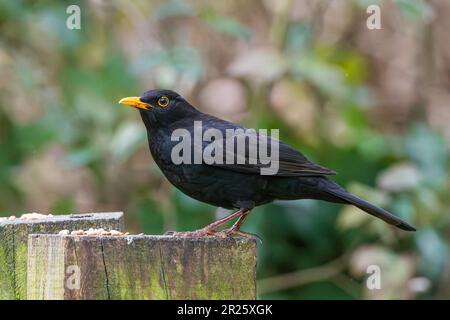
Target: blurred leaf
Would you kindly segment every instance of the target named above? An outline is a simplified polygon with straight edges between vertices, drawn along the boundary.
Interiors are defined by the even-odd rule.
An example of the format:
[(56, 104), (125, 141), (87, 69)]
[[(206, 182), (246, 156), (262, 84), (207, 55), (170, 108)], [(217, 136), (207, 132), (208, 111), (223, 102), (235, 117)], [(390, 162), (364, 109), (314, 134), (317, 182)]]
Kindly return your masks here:
[(435, 278), (439, 277), (445, 261), (448, 257), (448, 247), (436, 231), (430, 228), (424, 228), (416, 232), (416, 242), (420, 253), (421, 259), (419, 263), (420, 269), (428, 276), (435, 279)]
[(444, 178), (448, 175), (448, 148), (443, 137), (435, 133), (428, 127), (423, 124), (418, 124), (411, 129), (406, 138), (405, 145), (406, 152), (410, 159), (417, 163), (424, 176), (425, 181), (432, 185), (437, 185), (441, 183)]
[(53, 214), (71, 214), (75, 212), (76, 210), (76, 205), (72, 198), (59, 198), (55, 203), (54, 202), (50, 211)]
[(249, 29), (239, 22), (231, 18), (218, 15), (212, 11), (208, 10), (203, 10), (199, 15), (200, 18), (218, 31), (233, 37), (243, 40), (250, 40), (250, 33)]
[(376, 132), (367, 128), (359, 130), (353, 130), (357, 150), (367, 159), (374, 161), (382, 159), (388, 152), (386, 148), (386, 141), (384, 137)]
[(410, 190), (414, 188), (418, 187), (422, 179), (422, 176), (419, 170), (413, 165), (409, 163), (398, 163), (391, 166), (380, 173), (378, 177), (378, 185), (383, 189), (390, 191), (396, 192)]
[(338, 229), (343, 231), (364, 225), (372, 219), (369, 215), (363, 213), (360, 209), (353, 206), (345, 206), (341, 211), (336, 222), (336, 225)]
[(429, 4), (423, 0), (393, 0), (396, 4), (407, 17), (412, 18), (424, 18), (428, 17), (432, 14), (432, 10)]
[[(53, 8), (47, 8), (38, 11), (33, 17), (33, 22), (36, 28), (41, 29), (41, 32), (53, 38), (53, 40), (65, 50), (73, 50), (80, 46), (84, 37), (86, 35), (83, 29), (79, 30), (76, 32), (67, 28), (66, 23), (67, 15), (65, 6), (61, 4), (60, 6)], [(88, 17), (84, 15), (84, 11), (81, 9), (81, 19), (85, 22)]]
[(381, 272), (381, 288), (377, 290), (372, 290), (363, 285), (365, 298), (374, 299), (406, 299), (410, 293), (406, 290), (409, 280), (414, 273), (415, 269), (414, 260), (409, 256), (396, 253), (391, 250), (378, 245), (368, 245), (359, 247), (353, 254), (350, 262), (352, 274), (359, 277), (364, 277), (365, 281), (369, 275), (367, 272), (369, 266), (377, 266)]
[(191, 6), (191, 5), (184, 1), (178, 0), (171, 0), (165, 3), (164, 3), (160, 6), (159, 7), (156, 13), (156, 16), (160, 19), (177, 16), (190, 16), (194, 15), (194, 11)]
[(331, 65), (319, 60), (315, 57), (311, 56), (305, 56), (294, 62), (293, 67), (294, 72), (299, 76), (311, 82), (327, 94), (340, 98), (344, 98), (346, 91), (343, 75), (339, 68)]
[(388, 195), (384, 192), (380, 190), (375, 189), (363, 184), (356, 182), (352, 182), (347, 188), (350, 192), (378, 206), (384, 206), (389, 200), (389, 199)]
[(408, 221), (413, 221), (414, 217), (416, 211), (412, 200), (410, 196), (404, 195), (400, 195), (394, 199), (390, 207), (391, 212), (400, 218), (405, 220)]
[(417, 211), (421, 213), (420, 218), (423, 223), (429, 225), (433, 224), (441, 217), (445, 216), (448, 210), (445, 204), (443, 206), (437, 193), (432, 189), (426, 187), (422, 187), (416, 191), (416, 202)]
[(327, 63), (337, 66), (340, 70), (345, 79), (346, 84), (350, 87), (361, 84), (366, 80), (368, 73), (368, 69), (367, 62), (363, 55), (357, 51), (338, 47), (321, 45), (314, 49), (314, 55), (319, 59)]
[(111, 141), (110, 148), (113, 155), (122, 161), (127, 160), (139, 147), (143, 145), (146, 140), (146, 132), (140, 123), (133, 122), (126, 123), (121, 124), (117, 130)]
[(371, 5), (380, 5), (386, 0), (355, 0), (355, 1), (360, 8), (365, 9)]
[(74, 151), (67, 155), (63, 161), (63, 162), (65, 166), (74, 168), (77, 167), (83, 167), (88, 165), (100, 155), (99, 150), (98, 150), (94, 147), (89, 147)]
[(144, 71), (153, 73), (155, 79), (158, 83), (158, 85), (169, 87), (176, 85), (176, 81), (179, 76), (185, 76), (193, 80), (199, 80), (203, 74), (203, 66), (201, 57), (199, 52), (196, 48), (186, 47), (180, 47), (167, 48), (153, 53), (143, 55), (137, 62), (134, 67), (135, 74), (140, 74)]
[[(308, 284), (301, 288), (298, 292), (294, 292), (289, 295), (286, 295), (284, 299), (290, 299), (290, 297), (294, 296), (300, 300), (323, 300), (324, 298), (323, 292), (326, 292), (326, 300), (343, 300), (355, 298), (341, 286), (337, 286), (336, 282), (330, 281), (319, 281), (314, 283)], [(281, 299), (277, 297), (276, 299)]]
[(47, 126), (45, 119), (40, 119), (42, 120), (23, 126), (16, 126), (14, 132), (17, 146), (23, 153), (28, 154), (35, 154), (39, 152), (42, 148), (46, 146), (48, 142), (54, 139), (56, 134), (51, 130), (53, 129)]
[(287, 65), (281, 53), (273, 47), (255, 47), (241, 52), (228, 67), (228, 71), (232, 76), (239, 77), (245, 77), (257, 84), (262, 84), (276, 79), (285, 72)]
[(0, 1), (0, 21), (5, 20), (9, 17), (10, 18), (18, 19), (23, 18), (24, 2), (24, 1), (19, 0), (17, 1)]
[(306, 49), (309, 45), (312, 37), (310, 27), (307, 25), (299, 23), (293, 23), (289, 25), (286, 37), (286, 48), (287, 52), (292, 54), (296, 54), (300, 53)]
[(176, 209), (177, 215), (177, 228), (180, 230), (195, 230), (203, 227), (210, 223), (212, 223), (214, 219), (213, 214), (214, 208), (209, 205), (196, 200), (186, 195), (177, 189), (173, 189), (171, 200)]
[(163, 231), (164, 221), (164, 214), (161, 208), (157, 204), (157, 203), (148, 198), (144, 198), (139, 201), (135, 210), (137, 218), (139, 222), (139, 228), (147, 234), (159, 234)]

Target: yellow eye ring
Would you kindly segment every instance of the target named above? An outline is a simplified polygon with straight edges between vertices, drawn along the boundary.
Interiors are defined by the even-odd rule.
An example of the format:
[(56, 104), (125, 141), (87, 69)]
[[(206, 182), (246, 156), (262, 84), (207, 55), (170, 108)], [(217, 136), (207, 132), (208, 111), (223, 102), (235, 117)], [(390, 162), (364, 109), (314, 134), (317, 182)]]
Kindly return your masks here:
[(169, 103), (169, 98), (165, 97), (167, 96), (163, 96), (158, 99), (158, 105), (161, 107), (167, 107)]

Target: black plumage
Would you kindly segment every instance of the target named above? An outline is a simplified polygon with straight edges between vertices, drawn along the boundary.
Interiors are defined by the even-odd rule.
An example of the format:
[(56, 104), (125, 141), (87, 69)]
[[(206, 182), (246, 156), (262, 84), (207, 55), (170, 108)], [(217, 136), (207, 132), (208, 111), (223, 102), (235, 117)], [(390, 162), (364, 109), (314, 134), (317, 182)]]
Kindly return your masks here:
[[(178, 142), (170, 139), (175, 129), (186, 129), (192, 136), (194, 132), (194, 121), (201, 121), (203, 132), (211, 128), (220, 130), (226, 138), (226, 129), (245, 129), (235, 124), (200, 112), (174, 91), (166, 90), (149, 90), (140, 97), (123, 98), (120, 102), (138, 108), (148, 133), (149, 147), (155, 161), (166, 177), (173, 185), (189, 196), (205, 203), (229, 209), (238, 208), (238, 211), (202, 229), (192, 232), (174, 233), (181, 236), (194, 236), (213, 235), (224, 236), (234, 234), (249, 236), (247, 233), (240, 231), (241, 224), (254, 207), (276, 200), (315, 199), (338, 203), (350, 204), (403, 230), (414, 231), (413, 227), (385, 210), (377, 207), (355, 196), (326, 177), (336, 172), (311, 162), (304, 155), (281, 141), (279, 143), (279, 169), (276, 175), (260, 175), (260, 169), (265, 166), (258, 164), (251, 164), (246, 152), (246, 164), (174, 164), (171, 157), (172, 149)], [(226, 222), (238, 217), (240, 218), (231, 228), (224, 231), (218, 231), (217, 228)], [(202, 141), (201, 151), (209, 143)], [(192, 147), (192, 157), (195, 152), (194, 141)], [(256, 144), (260, 144), (259, 135)]]

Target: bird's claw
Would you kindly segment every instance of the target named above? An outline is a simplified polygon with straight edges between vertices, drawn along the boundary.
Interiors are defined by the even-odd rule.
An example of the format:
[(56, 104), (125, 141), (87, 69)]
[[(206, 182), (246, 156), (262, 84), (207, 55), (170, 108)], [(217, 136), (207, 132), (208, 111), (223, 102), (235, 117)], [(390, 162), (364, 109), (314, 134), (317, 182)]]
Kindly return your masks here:
[(262, 239), (256, 234), (254, 234), (242, 231), (238, 229), (231, 228), (223, 231), (226, 235), (230, 237), (236, 235), (244, 238), (257, 240), (261, 243), (262, 243)]
[(164, 235), (168, 235), (174, 237), (194, 238), (209, 237), (217, 237), (224, 238), (227, 236), (222, 232), (204, 228), (205, 229), (201, 229), (194, 231), (189, 231), (183, 232), (169, 231), (164, 233)]
[(221, 231), (212, 230), (212, 229), (203, 228), (195, 231), (180, 232), (172, 231), (168, 231), (163, 234), (168, 235), (173, 237), (194, 238), (208, 237), (225, 238), (236, 236), (238, 236), (249, 239), (253, 239), (257, 240), (262, 244), (262, 239), (258, 235), (242, 231), (241, 230), (232, 228)]

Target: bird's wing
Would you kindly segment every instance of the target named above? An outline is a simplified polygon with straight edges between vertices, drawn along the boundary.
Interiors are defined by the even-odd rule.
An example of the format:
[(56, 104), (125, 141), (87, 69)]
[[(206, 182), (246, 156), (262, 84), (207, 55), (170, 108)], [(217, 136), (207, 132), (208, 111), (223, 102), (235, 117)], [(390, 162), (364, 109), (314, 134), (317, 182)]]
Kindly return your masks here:
[[(235, 129), (234, 134), (227, 136), (222, 128), (223, 137), (222, 145), (224, 157), (222, 163), (209, 163), (210, 165), (238, 172), (249, 174), (261, 174), (261, 169), (277, 168), (276, 173), (265, 173), (279, 176), (301, 176), (324, 175), (333, 175), (337, 173), (334, 171), (309, 161), (303, 154), (284, 143), (274, 138), (257, 133), (252, 138), (246, 137), (246, 133), (241, 132), (246, 129), (234, 125), (227, 129)], [(246, 139), (245, 148), (245, 152), (237, 149), (238, 139)], [(272, 153), (272, 145), (278, 144), (278, 157), (273, 157), (276, 152)], [(261, 160), (260, 151), (263, 155), (267, 155), (265, 164)], [(203, 142), (203, 151), (210, 142)], [(261, 151), (261, 145), (266, 145), (267, 149)], [(233, 159), (233, 161), (225, 161), (228, 159)], [(229, 146), (233, 146), (232, 141), (234, 141), (234, 148)], [(272, 163), (267, 163), (268, 159)], [(236, 130), (240, 128), (242, 131)]]

